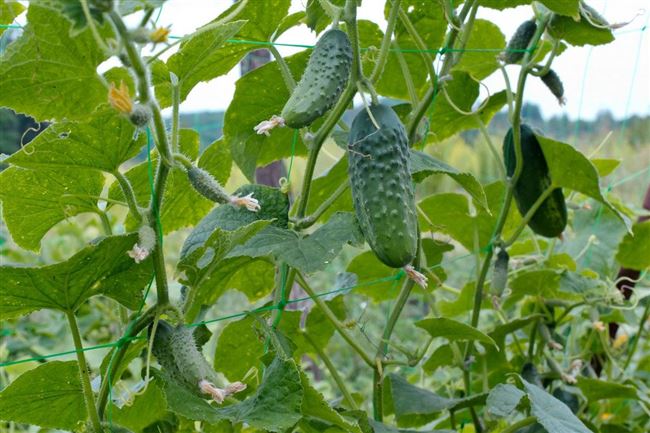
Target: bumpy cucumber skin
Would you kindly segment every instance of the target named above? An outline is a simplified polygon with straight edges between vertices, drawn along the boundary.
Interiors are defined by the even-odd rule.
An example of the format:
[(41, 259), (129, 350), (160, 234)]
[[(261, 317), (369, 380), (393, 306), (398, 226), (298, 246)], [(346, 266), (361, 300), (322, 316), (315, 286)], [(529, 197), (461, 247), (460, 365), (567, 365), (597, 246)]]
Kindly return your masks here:
[(542, 81), (551, 92), (558, 100), (561, 104), (564, 100), (564, 87), (562, 82), (560, 78), (556, 72), (549, 68), (549, 71), (544, 75), (540, 77)]
[(286, 125), (292, 128), (301, 128), (307, 126), (320, 117), (337, 102), (349, 78), (352, 60), (352, 52), (350, 42), (346, 33), (337, 29), (332, 29), (323, 34), (314, 48), (302, 77), (283, 109), (281, 115)]
[(519, 50), (525, 50), (532, 39), (537, 29), (537, 25), (534, 19), (532, 19), (522, 23), (517, 29), (508, 43), (504, 57), (504, 61), (508, 64), (512, 64), (517, 63), (523, 59), (525, 52)]
[(196, 166), (192, 166), (187, 172), (189, 181), (196, 191), (206, 198), (215, 202), (224, 204), (230, 202), (230, 196), (221, 186), (217, 180), (208, 172)]
[(418, 230), (414, 192), (410, 171), (408, 139), (403, 125), (396, 114), (389, 106), (378, 104), (369, 108), (381, 129), (376, 129), (366, 110), (361, 110), (352, 123), (349, 136), (349, 174), (352, 196), (357, 217), (362, 231), (366, 240), (379, 259), (388, 266), (399, 268), (412, 262), (417, 252), (417, 238)]
[[(523, 161), (523, 168), (514, 190), (514, 197), (518, 208), (522, 216), (533, 206), (537, 199), (551, 183), (548, 167), (541, 147), (532, 129), (523, 123), (521, 129), (521, 146)], [(550, 238), (559, 236), (565, 229), (567, 222), (567, 210), (564, 196), (561, 189), (557, 187), (542, 204), (535, 213), (527, 225), (536, 233)], [(508, 176), (512, 176), (515, 170), (516, 160), (512, 128), (510, 128), (504, 140), (503, 147), (504, 158)]]
[(152, 353), (155, 355), (163, 369), (171, 379), (196, 395), (206, 399), (206, 395), (200, 391), (199, 382), (205, 380), (214, 384), (220, 384), (218, 375), (206, 360), (198, 349), (193, 334), (193, 329), (183, 326), (172, 327), (169, 323), (161, 320), (158, 324), (154, 341)]

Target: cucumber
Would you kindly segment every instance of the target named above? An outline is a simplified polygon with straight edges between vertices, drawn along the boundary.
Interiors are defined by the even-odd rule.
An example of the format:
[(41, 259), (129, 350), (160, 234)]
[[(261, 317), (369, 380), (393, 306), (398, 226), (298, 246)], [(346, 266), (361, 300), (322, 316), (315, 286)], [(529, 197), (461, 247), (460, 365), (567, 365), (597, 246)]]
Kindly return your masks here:
[(302, 77), (282, 110), (281, 116), (284, 120), (285, 125), (294, 128), (302, 128), (309, 125), (327, 111), (337, 102), (347, 83), (350, 73), (352, 58), (352, 52), (350, 42), (346, 33), (337, 29), (333, 29), (324, 33), (314, 48)]
[(151, 111), (148, 106), (141, 104), (135, 104), (130, 114), (129, 115), (129, 119), (133, 125), (141, 128), (147, 125), (151, 118)]
[(564, 97), (564, 87), (562, 82), (560, 78), (556, 72), (549, 68), (549, 71), (544, 75), (540, 77), (542, 81), (551, 92), (557, 99), (560, 105), (565, 105), (566, 101)]
[[(547, 188), (551, 184), (551, 180), (547, 163), (540, 145), (533, 131), (529, 126), (522, 124), (520, 129), (521, 133), (521, 146), (523, 161), (523, 169), (514, 189), (514, 197), (518, 208), (523, 217)], [(559, 236), (565, 229), (567, 222), (567, 210), (564, 196), (561, 188), (556, 188), (537, 210), (527, 225), (536, 233), (549, 238)], [(508, 176), (513, 176), (516, 165), (516, 161), (512, 128), (510, 128), (504, 140), (503, 147), (504, 159)]]
[(188, 178), (192, 186), (199, 194), (212, 201), (223, 204), (230, 202), (230, 196), (213, 176), (205, 170), (195, 166), (191, 166), (187, 171)]
[(523, 59), (525, 52), (537, 29), (537, 25), (534, 19), (532, 19), (524, 22), (519, 26), (510, 40), (507, 45), (506, 50), (503, 56), (505, 63), (509, 64), (513, 64), (517, 63)]
[(378, 104), (368, 108), (381, 129), (377, 130), (366, 110), (361, 110), (355, 118), (350, 129), (348, 150), (349, 160), (349, 176), (354, 207), (361, 229), (368, 244), (381, 261), (391, 267), (400, 268), (412, 262), (417, 251), (418, 227), (413, 184), (410, 176), (408, 139), (403, 124), (393, 110), (388, 105)]
[(192, 328), (181, 326), (174, 327), (165, 321), (160, 319), (157, 327), (152, 350), (159, 363), (170, 379), (199, 397), (206, 398), (206, 393), (202, 392), (199, 385), (203, 380), (213, 384), (220, 384), (220, 380), (217, 374), (198, 349), (194, 337)]
[(500, 249), (497, 255), (494, 265), (490, 288), (490, 292), (495, 295), (502, 295), (507, 283), (508, 272), (509, 264), (509, 255), (505, 249)]

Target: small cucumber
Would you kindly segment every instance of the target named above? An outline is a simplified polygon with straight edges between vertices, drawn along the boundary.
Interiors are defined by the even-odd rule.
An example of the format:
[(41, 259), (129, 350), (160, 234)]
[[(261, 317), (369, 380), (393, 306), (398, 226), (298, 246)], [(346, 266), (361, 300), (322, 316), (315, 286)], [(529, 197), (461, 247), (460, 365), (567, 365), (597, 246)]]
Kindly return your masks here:
[(411, 179), (408, 141), (404, 126), (394, 111), (388, 105), (378, 104), (372, 105), (369, 109), (380, 128), (376, 128), (367, 110), (361, 110), (355, 118), (350, 129), (348, 150), (349, 160), (349, 174), (351, 189), (356, 215), (365, 238), (373, 251), (382, 262), (391, 267), (400, 268), (412, 262), (417, 252), (418, 227), (413, 184)]
[(307, 126), (320, 117), (337, 102), (347, 83), (350, 72), (352, 60), (352, 52), (350, 42), (346, 33), (337, 29), (333, 29), (324, 33), (315, 46), (311, 55), (307, 66), (300, 81), (295, 88), (283, 109), (281, 115), (286, 125), (293, 128), (301, 128)]
[(154, 340), (152, 352), (170, 379), (200, 397), (206, 398), (205, 393), (201, 392), (199, 385), (201, 381), (206, 381), (216, 385), (221, 382), (217, 374), (198, 349), (193, 334), (193, 328), (182, 326), (174, 327), (161, 319), (158, 324)]
[(566, 101), (564, 97), (564, 87), (562, 82), (560, 78), (556, 72), (550, 69), (546, 74), (540, 77), (542, 81), (551, 92), (557, 99), (560, 105), (564, 105)]
[(532, 19), (524, 22), (519, 26), (508, 43), (503, 58), (506, 64), (513, 64), (517, 63), (523, 59), (525, 52), (537, 29), (537, 25), (534, 19)]
[[(532, 129), (523, 123), (520, 128), (521, 134), (521, 148), (523, 160), (523, 168), (514, 189), (514, 197), (518, 208), (523, 217), (540, 196), (551, 184), (551, 180), (547, 163), (540, 145)], [(560, 235), (566, 227), (567, 221), (567, 210), (564, 196), (561, 188), (556, 188), (537, 210), (527, 225), (536, 233), (546, 237), (555, 237)], [(504, 140), (503, 147), (504, 159), (508, 176), (513, 176), (516, 166), (516, 160), (512, 128), (510, 128)]]
[(509, 255), (505, 249), (500, 249), (495, 260), (493, 272), (490, 287), (490, 292), (495, 295), (502, 295), (507, 283), (508, 272), (509, 264)]
[(215, 202), (224, 204), (230, 202), (230, 196), (213, 176), (205, 170), (195, 166), (191, 166), (187, 171), (188, 178), (193, 188), (201, 195)]

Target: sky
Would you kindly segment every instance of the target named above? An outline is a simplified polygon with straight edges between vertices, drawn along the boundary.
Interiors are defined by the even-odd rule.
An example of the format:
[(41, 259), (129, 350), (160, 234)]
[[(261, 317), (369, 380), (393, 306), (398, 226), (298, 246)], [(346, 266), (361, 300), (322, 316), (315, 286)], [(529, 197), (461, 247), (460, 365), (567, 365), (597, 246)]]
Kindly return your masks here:
[[(629, 25), (617, 31), (616, 40), (608, 45), (593, 47), (571, 47), (554, 61), (553, 68), (563, 79), (567, 103), (562, 107), (538, 79), (527, 81), (525, 100), (538, 103), (545, 117), (567, 113), (570, 118), (592, 119), (602, 110), (610, 110), (617, 119), (630, 114), (650, 114), (650, 30), (640, 31), (650, 23), (650, 0), (589, 0), (589, 4), (604, 15), (610, 23), (624, 22), (636, 18)], [(171, 25), (172, 35), (184, 35), (207, 23), (231, 5), (231, 0), (168, 0), (164, 6), (157, 24), (166, 26)], [(225, 110), (235, 91), (235, 82), (239, 76), (239, 67), (228, 74), (208, 82), (197, 85), (181, 106), (181, 112)], [(531, 17), (531, 9), (528, 5), (502, 11), (480, 8), (477, 18), (486, 18), (497, 24), (508, 40), (520, 23)], [(363, 0), (357, 17), (374, 21), (384, 28), (386, 24), (383, 14), (384, 0)], [(305, 26), (301, 25), (286, 32), (277, 42), (286, 43), (314, 44), (317, 36)], [(492, 94), (504, 89), (503, 78), (498, 71), (483, 82)], [(291, 13), (303, 9), (307, 0), (292, 0)], [(508, 66), (511, 82), (515, 83), (519, 66)], [(280, 47), (279, 51), (284, 55), (295, 53), (298, 49)], [(250, 0), (264, 7), (265, 0)], [(170, 49), (165, 58), (175, 51)]]

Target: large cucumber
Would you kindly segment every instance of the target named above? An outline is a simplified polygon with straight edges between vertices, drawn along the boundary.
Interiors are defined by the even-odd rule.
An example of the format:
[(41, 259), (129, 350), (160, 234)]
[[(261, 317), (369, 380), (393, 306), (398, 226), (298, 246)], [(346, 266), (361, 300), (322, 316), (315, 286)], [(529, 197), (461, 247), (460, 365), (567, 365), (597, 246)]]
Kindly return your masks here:
[[(532, 129), (523, 123), (520, 128), (521, 134), (521, 146), (523, 161), (523, 168), (514, 189), (514, 197), (518, 208), (521, 214), (525, 215), (541, 195), (551, 184), (551, 180), (547, 163), (540, 145)], [(535, 233), (547, 237), (555, 237), (560, 235), (566, 227), (567, 221), (567, 212), (565, 200), (562, 190), (557, 187), (536, 211), (528, 224)], [(508, 176), (512, 176), (515, 170), (516, 161), (512, 128), (510, 128), (504, 140), (503, 147), (504, 158)]]
[(365, 239), (380, 260), (388, 266), (399, 268), (411, 263), (417, 252), (418, 229), (413, 185), (410, 174), (408, 139), (403, 125), (397, 115), (388, 105), (372, 105), (369, 109), (380, 128), (376, 128), (366, 109), (361, 110), (352, 123), (349, 136), (349, 173), (352, 196), (357, 217)]
[(352, 59), (352, 52), (350, 42), (346, 33), (337, 29), (332, 29), (323, 34), (314, 48), (302, 77), (283, 109), (281, 115), (286, 125), (293, 128), (301, 128), (307, 126), (322, 115), (336, 103), (348, 81)]

